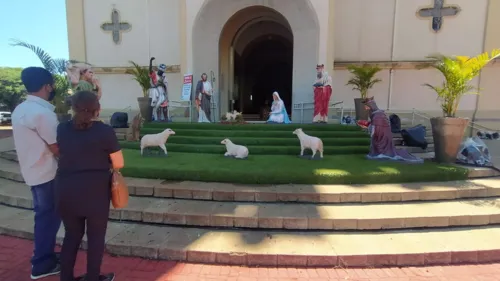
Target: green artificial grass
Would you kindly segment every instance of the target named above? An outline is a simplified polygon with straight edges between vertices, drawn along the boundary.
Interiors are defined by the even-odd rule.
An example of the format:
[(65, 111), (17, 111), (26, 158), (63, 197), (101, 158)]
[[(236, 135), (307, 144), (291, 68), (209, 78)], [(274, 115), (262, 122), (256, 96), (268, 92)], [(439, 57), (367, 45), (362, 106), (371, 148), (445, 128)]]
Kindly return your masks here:
[[(267, 130), (235, 130), (213, 130), (191, 129), (171, 129), (175, 131), (177, 137), (178, 136), (219, 137), (223, 139), (226, 138), (240, 137), (257, 138), (267, 137), (268, 138), (292, 138), (297, 139), (297, 136), (292, 133), (293, 129), (288, 131), (280, 130), (273, 131)], [(369, 138), (368, 134), (362, 131), (334, 131), (336, 130), (328, 131), (310, 131), (304, 130), (305, 133), (320, 138)], [(141, 135), (148, 134), (154, 134), (159, 133), (164, 129), (158, 128), (143, 128), (141, 131)], [(242, 125), (246, 127), (251, 125)]]
[[(230, 139), (233, 143), (248, 146), (299, 146), (300, 143), (297, 137), (293, 138), (261, 138), (239, 137), (235, 137)], [(185, 136), (176, 135), (169, 137), (167, 145), (172, 144), (189, 144), (198, 145), (202, 144), (219, 145), (223, 138), (219, 137), (195, 136)], [(358, 146), (356, 145), (367, 146), (370, 144), (370, 139), (366, 137), (361, 138), (322, 138), (324, 146)]]
[(138, 150), (124, 149), (125, 167), (122, 171), (125, 176), (143, 178), (162, 179), (172, 181), (190, 181), (223, 182), (243, 184), (367, 184), (462, 180), (467, 178), (467, 170), (463, 168), (429, 162), (422, 164), (411, 164), (366, 160), (364, 155), (325, 156), (323, 160), (307, 160), (292, 156), (252, 155), (246, 160), (227, 158), (222, 155), (212, 154), (179, 153), (173, 152), (167, 157), (142, 157)]
[(241, 130), (264, 131), (289, 131), (291, 132), (297, 128), (301, 128), (305, 131), (353, 131), (357, 132), (361, 131), (360, 127), (335, 124), (231, 124), (209, 123), (168, 123), (152, 122), (150, 123), (145, 123), (143, 126), (144, 129), (156, 129), (160, 130), (170, 128), (174, 130), (179, 129), (204, 130)]
[[(170, 143), (170, 139), (166, 146), (168, 152), (202, 153), (213, 154), (224, 154), (226, 151), (225, 145), (220, 144), (221, 138), (217, 144), (208, 145), (204, 144), (182, 144)], [(298, 155), (300, 152), (300, 146), (297, 140), (297, 145), (285, 146), (281, 145), (269, 146), (257, 146), (247, 145), (250, 155)], [(369, 150), (369, 146), (365, 145), (360, 145), (358, 146), (325, 146), (324, 151), (325, 155), (356, 154), (367, 154)], [(121, 147), (125, 149), (140, 149), (140, 145), (139, 142), (120, 142)], [(159, 147), (151, 147), (150, 151), (158, 151)]]

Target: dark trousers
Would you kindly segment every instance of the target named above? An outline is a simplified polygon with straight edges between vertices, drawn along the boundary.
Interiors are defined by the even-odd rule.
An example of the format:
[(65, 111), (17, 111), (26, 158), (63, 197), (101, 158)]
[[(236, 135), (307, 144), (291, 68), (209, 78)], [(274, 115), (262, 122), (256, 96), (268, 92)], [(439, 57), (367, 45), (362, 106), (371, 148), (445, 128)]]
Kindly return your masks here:
[(61, 281), (74, 281), (74, 268), (78, 251), (86, 228), (88, 244), (87, 255), (87, 277), (86, 281), (98, 281), (105, 247), (105, 237), (107, 226), (109, 212), (97, 215), (93, 215), (88, 217), (80, 216), (65, 208), (60, 208), (60, 212), (65, 229), (65, 235), (61, 253)]
[(55, 201), (55, 185), (53, 180), (40, 185), (32, 186), (31, 189), (33, 200), (33, 205), (35, 214), (34, 219), (34, 253), (31, 260), (32, 266), (32, 272), (36, 274), (45, 273), (55, 268), (57, 261), (54, 251), (56, 240), (56, 235), (60, 227), (61, 220), (56, 210)]

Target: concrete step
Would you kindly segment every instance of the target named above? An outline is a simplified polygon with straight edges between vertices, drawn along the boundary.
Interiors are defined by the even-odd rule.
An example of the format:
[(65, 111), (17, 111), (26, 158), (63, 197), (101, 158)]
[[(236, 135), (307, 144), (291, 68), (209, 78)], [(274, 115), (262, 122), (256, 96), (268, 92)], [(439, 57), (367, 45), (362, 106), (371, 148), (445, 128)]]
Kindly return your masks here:
[(124, 133), (116, 133), (117, 139), (120, 140), (126, 140), (126, 134)]
[[(236, 227), (241, 228), (314, 230), (369, 230), (392, 229), (423, 228), (458, 226), (470, 226), (494, 224), (500, 223), (500, 197), (477, 200), (459, 200), (423, 202), (375, 203), (312, 204), (298, 203), (255, 203), (223, 202), (188, 200), (130, 197), (128, 206), (118, 210), (111, 208), (109, 218), (116, 220), (160, 224), (228, 228)], [(14, 207), (31, 208), (33, 203), (30, 190), (26, 185), (12, 181), (0, 179), (0, 203)]]
[[(333, 267), (337, 266), (346, 267), (414, 266), (427, 265), (494, 262), (499, 260), (500, 242), (497, 238), (500, 234), (500, 227), (495, 226), (464, 228), (399, 231), (387, 230), (372, 232), (368, 231), (334, 232), (315, 231), (301, 232), (289, 232), (265, 230), (246, 230), (238, 229), (226, 230), (148, 225), (132, 223), (109, 222), (105, 240), (107, 252), (113, 255), (141, 257), (151, 259), (162, 259), (200, 263), (211, 263), (256, 266)], [(33, 212), (26, 210), (0, 205), (0, 234), (32, 239), (33, 235)], [(57, 236), (58, 245), (62, 243), (64, 231), (62, 226)], [(82, 248), (87, 248), (87, 237), (83, 238)]]
[[(393, 137), (393, 143), (397, 146), (402, 146), (403, 142), (403, 138), (400, 136), (398, 137)], [(428, 144), (433, 144), (433, 138), (432, 136), (428, 136), (425, 138)]]
[[(427, 128), (426, 133), (426, 138), (431, 138), (432, 140), (432, 132), (430, 128)], [(393, 138), (400, 139), (398, 138), (402, 138), (402, 137), (401, 133), (391, 133), (393, 134)]]
[[(355, 203), (364, 202), (368, 203), (442, 200), (491, 197), (500, 196), (500, 180), (492, 177), (500, 176), (500, 172), (487, 168), (464, 167), (468, 169), (470, 180), (445, 182), (431, 182), (388, 184), (358, 185), (316, 185), (298, 184), (276, 185), (250, 185), (223, 183), (191, 182), (192, 181), (175, 182), (153, 179), (126, 178), (129, 189), (129, 194), (137, 196), (178, 199), (188, 199), (226, 202), (230, 201), (237, 202), (290, 202), (313, 203)], [(0, 178), (8, 179), (19, 182), (24, 182), (17, 163), (11, 160), (17, 160), (15, 153), (0, 153)], [(9, 157), (11, 161), (4, 158)]]
[(433, 152), (434, 150), (434, 144), (432, 143), (433, 144), (428, 144), (428, 147), (425, 149), (420, 148), (418, 147), (400, 146), (396, 146), (396, 148), (399, 148), (404, 149), (410, 153), (420, 153)]

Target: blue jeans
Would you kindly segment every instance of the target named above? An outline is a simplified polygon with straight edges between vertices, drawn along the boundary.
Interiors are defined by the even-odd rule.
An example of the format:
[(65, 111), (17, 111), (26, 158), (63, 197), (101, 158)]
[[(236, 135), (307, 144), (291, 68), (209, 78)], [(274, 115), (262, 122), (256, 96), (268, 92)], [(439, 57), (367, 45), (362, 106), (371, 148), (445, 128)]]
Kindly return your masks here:
[(39, 273), (44, 273), (53, 269), (57, 262), (54, 250), (56, 242), (56, 236), (61, 224), (61, 220), (56, 210), (55, 197), (55, 187), (54, 180), (40, 185), (32, 186), (31, 190), (33, 198), (33, 203), (35, 215), (34, 218), (34, 254), (31, 260), (32, 266), (32, 272)]

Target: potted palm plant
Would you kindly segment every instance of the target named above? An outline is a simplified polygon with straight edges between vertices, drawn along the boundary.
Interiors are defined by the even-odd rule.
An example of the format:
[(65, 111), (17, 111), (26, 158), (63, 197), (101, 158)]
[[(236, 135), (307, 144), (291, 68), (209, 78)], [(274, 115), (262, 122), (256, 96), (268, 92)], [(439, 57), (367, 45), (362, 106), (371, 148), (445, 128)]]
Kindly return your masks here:
[(132, 75), (134, 80), (137, 81), (142, 90), (142, 97), (137, 98), (141, 116), (143, 116), (146, 122), (150, 122), (152, 119), (152, 109), (151, 105), (152, 99), (148, 95), (148, 91), (150, 87), (150, 83), (149, 70), (147, 67), (141, 67), (136, 62), (131, 61), (129, 62), (133, 65), (133, 69), (129, 70), (128, 73)]
[(354, 99), (356, 115), (356, 120), (368, 120), (369, 114), (362, 102), (368, 97), (368, 91), (377, 83), (382, 81), (381, 79), (377, 79), (373, 77), (382, 69), (377, 66), (373, 66), (366, 64), (362, 66), (351, 65), (347, 67), (348, 71), (354, 76), (345, 84), (353, 86), (352, 90), (355, 90), (360, 92), (361, 97)]
[(481, 69), (485, 66), (492, 60), (500, 57), (500, 49), (495, 49), (491, 53), (485, 52), (475, 57), (457, 56), (454, 57), (441, 55), (433, 55), (428, 57), (432, 61), (427, 65), (439, 71), (444, 77), (443, 85), (435, 86), (426, 83), (424, 85), (435, 91), (441, 103), (441, 107), (443, 112), (443, 117), (430, 118), (432, 129), (436, 161), (443, 163), (452, 163), (456, 161), (456, 157), (469, 121), (468, 119), (456, 117), (456, 113), (462, 97), (466, 94), (473, 93), (478, 93), (478, 89), (468, 83), (480, 73)]
[(54, 59), (49, 54), (39, 47), (19, 40), (13, 40), (12, 46), (19, 46), (27, 48), (33, 52), (38, 57), (44, 68), (48, 70), (53, 75), (56, 93), (54, 98), (51, 102), (55, 107), (55, 111), (60, 122), (66, 121), (71, 119), (71, 114), (68, 113), (71, 107), (67, 100), (71, 94), (71, 86), (70, 79), (67, 77), (66, 70), (68, 63), (78, 63), (78, 61), (62, 59)]

